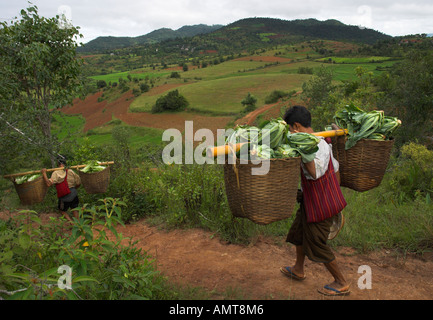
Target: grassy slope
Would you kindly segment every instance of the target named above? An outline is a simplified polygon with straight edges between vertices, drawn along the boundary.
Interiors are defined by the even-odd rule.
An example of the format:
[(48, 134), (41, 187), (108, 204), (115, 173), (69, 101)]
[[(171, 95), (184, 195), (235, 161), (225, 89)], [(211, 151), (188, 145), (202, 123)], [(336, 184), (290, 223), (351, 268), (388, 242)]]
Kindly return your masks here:
[[(301, 75), (297, 73), (300, 67), (310, 67), (316, 70), (323, 64), (318, 62), (310, 61), (303, 61), (295, 63), (285, 63), (264, 67), (266, 63), (262, 63), (254, 61), (242, 61), (242, 63), (236, 62), (227, 62), (217, 66), (182, 73), (182, 78), (193, 78), (201, 80), (187, 83), (178, 89), (180, 93), (184, 95), (190, 103), (191, 107), (197, 110), (208, 111), (228, 114), (241, 111), (243, 107), (241, 102), (249, 92), (258, 98), (257, 106), (263, 106), (265, 97), (275, 90), (289, 91), (294, 90), (298, 91), (302, 89), (302, 84), (309, 79), (311, 75)], [(355, 68), (361, 66), (369, 71), (376, 72), (377, 65), (386, 66), (391, 65), (395, 62), (382, 62), (384, 63), (342, 64), (325, 64), (325, 67), (331, 68), (334, 73), (335, 80), (340, 81), (353, 79), (355, 75)], [(131, 104), (130, 112), (149, 112), (156, 101), (163, 93), (155, 95), (150, 92), (139, 97)]]
[(54, 134), (56, 134), (60, 141), (62, 141), (67, 138), (74, 140), (76, 143), (80, 144), (83, 140), (85, 138), (89, 139), (89, 142), (97, 146), (104, 145), (112, 142), (112, 135), (111, 133), (114, 127), (119, 126), (125, 126), (129, 128), (130, 135), (128, 141), (132, 149), (133, 148), (138, 147), (144, 143), (157, 144), (161, 142), (162, 130), (151, 128), (138, 127), (128, 126), (120, 122), (113, 122), (92, 130), (86, 134), (81, 133), (85, 122), (82, 116), (78, 115), (71, 116), (59, 115), (55, 115), (54, 118), (53, 128)]
[[(385, 57), (372, 57), (348, 58), (330, 57), (337, 63), (331, 64), (324, 64), (320, 60), (328, 61), (329, 57), (320, 56), (307, 45), (298, 46), (283, 46), (267, 52), (260, 52), (253, 56), (228, 61), (205, 68), (200, 68), (190, 65), (188, 72), (178, 71), (182, 79), (171, 79), (170, 74), (177, 68), (164, 69), (158, 68), (154, 69), (149, 67), (131, 71), (97, 76), (92, 76), (93, 79), (117, 82), (119, 78), (127, 79), (128, 75), (142, 79), (152, 79), (155, 87), (148, 92), (142, 94), (133, 101), (130, 107), (130, 112), (150, 112), (157, 99), (175, 88), (190, 101), (190, 109), (210, 115), (235, 115), (243, 109), (241, 102), (249, 92), (257, 98), (257, 107), (263, 106), (266, 97), (274, 90), (280, 90), (288, 92), (293, 90), (300, 91), (304, 82), (312, 76), (298, 74), (299, 67), (307, 67), (317, 70), (323, 65), (333, 70), (335, 81), (342, 81), (355, 78), (355, 68), (361, 66), (367, 70), (376, 73), (378, 66), (391, 66), (396, 61), (390, 61)], [(89, 138), (96, 143), (100, 144), (108, 142), (111, 138), (109, 130), (113, 126), (108, 126), (103, 129), (93, 130)], [(152, 130), (144, 132), (142, 128), (132, 132), (138, 136), (130, 140), (140, 142), (138, 137), (146, 136), (145, 141), (156, 141), (156, 137), (160, 137), (160, 133)], [(106, 94), (105, 98), (109, 101), (114, 100), (116, 91), (110, 89)], [(281, 58), (276, 64), (270, 57)], [(328, 47), (342, 44), (329, 42)], [(140, 86), (138, 84), (131, 84), (131, 88)], [(377, 63), (368, 63), (373, 59)]]

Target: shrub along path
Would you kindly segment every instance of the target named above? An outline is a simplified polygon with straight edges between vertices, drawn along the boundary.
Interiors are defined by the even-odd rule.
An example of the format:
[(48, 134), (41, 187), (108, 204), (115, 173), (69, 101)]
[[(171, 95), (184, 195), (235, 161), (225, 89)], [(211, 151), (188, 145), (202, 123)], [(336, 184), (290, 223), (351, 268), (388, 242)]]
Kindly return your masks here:
[[(403, 256), (391, 251), (382, 250), (368, 254), (358, 254), (351, 248), (340, 247), (336, 251), (337, 260), (351, 285), (351, 295), (347, 297), (330, 298), (321, 296), (317, 291), (321, 286), (333, 282), (323, 265), (306, 260), (306, 281), (300, 282), (286, 278), (279, 270), (280, 266), (293, 265), (295, 258), (295, 247), (284, 242), (284, 238), (260, 238), (248, 246), (229, 244), (221, 240), (214, 234), (200, 229), (176, 230), (167, 231), (157, 227), (148, 225), (144, 219), (135, 223), (117, 227), (123, 236), (138, 241), (136, 245), (144, 250), (155, 259), (157, 269), (175, 283), (191, 287), (200, 287), (216, 293), (211, 296), (216, 299), (227, 297), (238, 299), (297, 299), (308, 300), (331, 299), (360, 300), (433, 300), (433, 253), (428, 253), (421, 257), (409, 254)], [(359, 266), (370, 266), (372, 271), (372, 289), (358, 289), (358, 282), (363, 273), (358, 273)], [(8, 219), (12, 214), (8, 212), (0, 212), (0, 219)], [(41, 214), (42, 221), (47, 221), (52, 214)]]

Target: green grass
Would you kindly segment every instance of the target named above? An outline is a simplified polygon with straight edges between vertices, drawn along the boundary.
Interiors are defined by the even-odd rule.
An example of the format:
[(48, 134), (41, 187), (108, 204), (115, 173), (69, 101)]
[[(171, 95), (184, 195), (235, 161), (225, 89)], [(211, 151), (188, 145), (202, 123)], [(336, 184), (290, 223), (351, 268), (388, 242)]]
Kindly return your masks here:
[[(304, 75), (299, 75), (279, 73), (260, 73), (256, 74), (243, 74), (233, 77), (204, 81), (189, 84), (176, 88), (189, 101), (190, 107), (195, 110), (220, 114), (231, 114), (240, 112), (244, 108), (241, 102), (250, 91), (258, 99), (257, 106), (265, 105), (265, 97), (274, 90), (281, 90), (285, 91), (298, 90), (302, 89), (302, 83), (309, 77)], [(154, 96), (143, 94), (134, 101), (130, 107), (131, 112), (149, 112), (160, 95)]]
[(336, 246), (347, 246), (355, 248), (362, 252), (366, 252), (380, 248), (398, 248), (404, 251), (416, 251), (421, 252), (426, 250), (430, 250), (433, 243), (433, 208), (431, 203), (429, 204), (423, 199), (413, 202), (408, 202), (400, 204), (395, 203), (392, 199), (382, 199), (380, 195), (386, 190), (381, 186), (376, 189), (363, 193), (359, 193), (346, 189), (343, 192), (349, 205), (343, 211), (346, 221), (345, 225), (338, 237), (332, 242)]
[(53, 113), (53, 117), (52, 126), (53, 134), (57, 136), (60, 142), (68, 137), (72, 136), (76, 136), (81, 134), (85, 124), (85, 119), (80, 115), (76, 115), (72, 116), (68, 115), (65, 115), (61, 113)]
[[(384, 56), (381, 63), (369, 63), (372, 59), (378, 62), (380, 57), (366, 57), (361, 59), (347, 58), (353, 63), (327, 64), (311, 60), (304, 60), (294, 63), (271, 64), (263, 61), (243, 60), (231, 60), (218, 65), (200, 69), (191, 70), (181, 74), (182, 78), (194, 79), (177, 88), (181, 94), (185, 96), (190, 103), (190, 108), (199, 111), (221, 115), (230, 115), (240, 112), (243, 108), (241, 102), (249, 92), (258, 98), (257, 107), (264, 105), (266, 96), (274, 90), (292, 91), (293, 90), (300, 91), (304, 82), (312, 76), (298, 74), (298, 68), (303, 67), (309, 67), (316, 71), (323, 65), (333, 71), (335, 81), (352, 80), (356, 78), (355, 69), (359, 66), (376, 74), (380, 72), (375, 69), (379, 66), (386, 67), (392, 66), (396, 61), (390, 61)], [(133, 101), (130, 108), (131, 112), (150, 112), (157, 99), (164, 94), (154, 95), (150, 92), (140, 96)]]
[(260, 33), (259, 35), (261, 39), (261, 41), (266, 42), (270, 42), (270, 38), (267, 37), (277, 35), (274, 33)]
[(339, 81), (348, 80), (352, 80), (356, 78), (355, 70), (359, 65), (369, 72), (374, 72), (372, 73), (376, 75), (382, 72), (375, 69), (379, 66), (384, 67), (389, 67), (396, 63), (395, 61), (386, 61), (379, 64), (374, 63), (358, 64), (327, 64), (324, 66), (331, 68), (333, 71), (334, 76), (334, 80), (341, 80)]
[(183, 78), (199, 78), (203, 80), (211, 80), (224, 78), (229, 77), (237, 76), (241, 72), (245, 70), (249, 70), (256, 69), (263, 67), (268, 63), (261, 61), (230, 60), (220, 64), (203, 68), (191, 70), (185, 73), (181, 74)]
[(167, 75), (171, 74), (171, 71), (159, 72), (153, 72), (149, 71), (141, 72), (132, 72), (128, 71), (126, 72), (112, 73), (110, 74), (93, 76), (89, 77), (97, 81), (99, 80), (103, 80), (107, 82), (105, 83), (113, 82), (111, 83), (118, 82), (120, 78), (127, 80), (127, 78), (129, 74), (132, 78), (145, 79), (147, 76), (150, 79), (167, 76)]
[(78, 115), (71, 116), (54, 114), (53, 134), (57, 136), (60, 141), (62, 141), (69, 137), (69, 139), (79, 144), (83, 141), (84, 138), (88, 138), (90, 143), (96, 146), (102, 146), (113, 142), (112, 133), (113, 128), (117, 126), (123, 126), (129, 129), (129, 137), (128, 142), (133, 149), (144, 144), (159, 144), (162, 140), (162, 136), (163, 130), (152, 128), (128, 126), (122, 123), (118, 120), (115, 120), (103, 126), (91, 130), (86, 134), (82, 132), (85, 122), (82, 116)]
[(331, 59), (334, 63), (341, 64), (359, 64), (372, 63), (388, 61), (392, 59), (393, 58), (387, 57), (376, 56), (362, 57), (337, 57), (333, 56), (331, 57), (327, 57), (318, 59), (315, 61), (322, 62), (326, 62), (330, 60)]
[(113, 142), (112, 133), (113, 128), (117, 126), (122, 126), (128, 129), (128, 142), (129, 146), (133, 149), (145, 144), (159, 144), (162, 140), (162, 136), (163, 130), (151, 128), (143, 127), (136, 127), (123, 124), (112, 125), (109, 124), (104, 126), (94, 129), (87, 133), (86, 137), (88, 138), (90, 143), (99, 146), (109, 144)]

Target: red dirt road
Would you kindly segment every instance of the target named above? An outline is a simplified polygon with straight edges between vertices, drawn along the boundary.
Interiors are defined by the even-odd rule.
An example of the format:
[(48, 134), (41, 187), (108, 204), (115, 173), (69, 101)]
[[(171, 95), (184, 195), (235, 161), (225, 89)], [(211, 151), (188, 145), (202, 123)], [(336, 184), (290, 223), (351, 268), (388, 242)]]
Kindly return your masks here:
[[(215, 234), (197, 229), (167, 231), (147, 224), (144, 219), (135, 223), (117, 228), (123, 235), (137, 241), (136, 247), (141, 248), (154, 258), (157, 269), (171, 281), (180, 285), (203, 288), (217, 293), (213, 295), (213, 299), (219, 299), (231, 292), (235, 293), (234, 299), (254, 300), (258, 299), (279, 300), (409, 300), (433, 300), (433, 253), (426, 254), (422, 257), (411, 255), (404, 256), (383, 250), (364, 255), (358, 254), (351, 248), (340, 247), (336, 251), (336, 257), (347, 279), (351, 284), (351, 295), (346, 297), (325, 297), (316, 292), (320, 287), (333, 281), (324, 266), (307, 260), (305, 269), (307, 280), (300, 282), (286, 278), (279, 270), (280, 266), (292, 265), (295, 260), (295, 249), (292, 245), (285, 243), (283, 238), (260, 238), (248, 246), (229, 244), (219, 239)], [(358, 282), (363, 273), (358, 273), (359, 266), (370, 266), (372, 273), (372, 288), (361, 290), (358, 286)], [(0, 212), (0, 219), (7, 219), (17, 213)], [(57, 214), (40, 214), (42, 221), (46, 221)]]
[[(191, 113), (156, 114), (148, 113), (129, 113), (129, 107), (134, 98), (131, 92), (127, 92), (113, 102), (102, 101), (98, 103), (98, 98), (102, 96), (102, 92), (98, 92), (97, 94), (89, 96), (84, 100), (75, 100), (73, 105), (61, 109), (64, 113), (69, 115), (80, 114), (85, 118), (84, 132), (96, 128), (105, 124), (115, 118), (119, 119), (129, 125), (154, 128), (166, 130), (172, 128), (180, 130), (182, 132), (185, 128), (185, 121), (194, 121), (194, 131), (204, 128), (210, 129), (216, 135), (217, 129), (223, 129), (232, 119), (232, 117), (211, 117), (203, 116)], [(173, 87), (169, 85), (156, 89), (159, 92), (164, 92)]]

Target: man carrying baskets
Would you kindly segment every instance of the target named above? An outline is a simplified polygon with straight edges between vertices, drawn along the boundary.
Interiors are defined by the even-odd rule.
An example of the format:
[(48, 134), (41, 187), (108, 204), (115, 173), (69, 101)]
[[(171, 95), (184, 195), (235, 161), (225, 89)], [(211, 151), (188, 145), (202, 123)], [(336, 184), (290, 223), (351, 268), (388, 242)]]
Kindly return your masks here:
[[(323, 263), (334, 278), (334, 282), (319, 289), (319, 293), (330, 296), (349, 295), (349, 287), (336, 261), (335, 256), (327, 243), (333, 223), (347, 204), (341, 192), (338, 175), (339, 164), (332, 154), (332, 147), (324, 139), (318, 144), (319, 149), (314, 160), (308, 163), (301, 162), (301, 181), (302, 191), (298, 191), (298, 200), (300, 206), (286, 240), (296, 246), (296, 261), (294, 267), (281, 267), (281, 272), (292, 279), (305, 280), (304, 265), (306, 255), (311, 261)], [(292, 133), (298, 132), (315, 133), (311, 126), (311, 114), (304, 106), (295, 106), (286, 111), (284, 119), (289, 126)]]
[(50, 179), (48, 179), (47, 174), (47, 169), (42, 169), (41, 171), (46, 184), (49, 187), (55, 185), (57, 191), (58, 203), (58, 208), (62, 214), (68, 221), (73, 221), (67, 212), (70, 208), (72, 210), (75, 218), (78, 218), (78, 211), (73, 209), (75, 209), (79, 206), (79, 201), (77, 189), (81, 186), (81, 180), (79, 176), (73, 171), (66, 168), (66, 159), (59, 156), (58, 161), (58, 166), (63, 169), (59, 170), (53, 172)]

